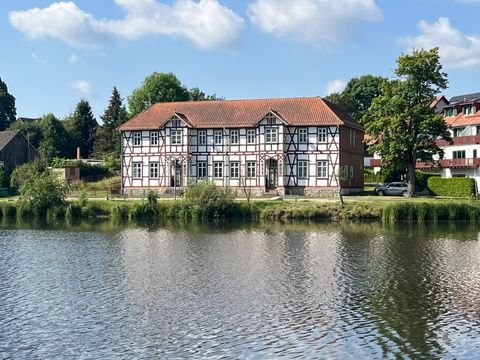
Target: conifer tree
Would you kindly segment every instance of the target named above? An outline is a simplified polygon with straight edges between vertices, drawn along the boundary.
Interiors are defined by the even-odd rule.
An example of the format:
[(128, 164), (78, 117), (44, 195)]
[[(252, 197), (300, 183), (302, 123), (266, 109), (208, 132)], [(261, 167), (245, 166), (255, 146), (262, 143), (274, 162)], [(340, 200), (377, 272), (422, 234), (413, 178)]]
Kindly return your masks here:
[(15, 97), (8, 93), (8, 88), (5, 82), (4, 83), (0, 77), (0, 131), (3, 131), (9, 127), (11, 123), (12, 123), (16, 120), (16, 116)]
[(75, 110), (71, 118), (70, 134), (75, 147), (80, 147), (81, 157), (87, 158), (91, 155), (95, 138), (95, 134), (98, 124), (94, 116), (90, 105), (88, 101), (83, 98), (77, 105)]

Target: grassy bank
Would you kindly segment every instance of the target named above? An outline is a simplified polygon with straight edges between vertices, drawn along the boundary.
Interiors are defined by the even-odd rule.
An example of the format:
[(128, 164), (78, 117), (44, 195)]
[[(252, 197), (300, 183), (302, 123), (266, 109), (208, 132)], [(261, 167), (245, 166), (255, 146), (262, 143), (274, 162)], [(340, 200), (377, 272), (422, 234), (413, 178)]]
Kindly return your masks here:
[[(183, 200), (166, 200), (151, 202), (147, 200), (139, 201), (122, 201), (94, 200), (90, 199), (85, 201), (70, 201), (59, 207), (50, 208), (42, 217), (50, 219), (83, 219), (87, 220), (106, 219), (125, 221), (133, 220), (137, 221), (178, 220), (186, 221), (206, 219), (230, 219), (263, 220), (269, 222), (303, 220), (375, 220), (387, 223), (394, 223), (404, 221), (422, 223), (429, 221), (468, 221), (473, 222), (480, 221), (480, 202), (474, 201), (431, 200), (423, 201), (418, 200), (395, 202), (378, 202), (374, 201), (348, 202), (342, 206), (337, 202), (304, 201), (300, 202), (288, 201), (257, 201), (249, 203), (245, 201), (235, 201), (218, 209), (190, 203)], [(0, 205), (0, 217), (21, 219), (39, 217), (39, 216), (24, 210), (14, 201), (2, 201)]]

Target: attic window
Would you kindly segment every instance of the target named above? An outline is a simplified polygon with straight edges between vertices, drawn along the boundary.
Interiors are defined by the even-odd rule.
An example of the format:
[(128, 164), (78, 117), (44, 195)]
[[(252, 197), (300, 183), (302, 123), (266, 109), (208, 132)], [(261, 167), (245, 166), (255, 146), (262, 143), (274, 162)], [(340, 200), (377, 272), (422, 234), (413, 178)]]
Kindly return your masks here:
[(457, 111), (456, 108), (446, 108), (444, 111), (445, 117), (453, 117), (457, 115)]
[(475, 114), (476, 110), (474, 105), (468, 105), (463, 107), (463, 113), (466, 115), (471, 115)]

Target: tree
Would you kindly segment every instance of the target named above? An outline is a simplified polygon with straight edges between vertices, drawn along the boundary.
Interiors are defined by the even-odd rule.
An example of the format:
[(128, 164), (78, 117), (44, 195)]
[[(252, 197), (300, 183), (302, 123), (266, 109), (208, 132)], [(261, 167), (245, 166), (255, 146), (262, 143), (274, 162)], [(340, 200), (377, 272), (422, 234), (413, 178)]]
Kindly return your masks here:
[(69, 130), (73, 145), (76, 147), (80, 147), (81, 155), (88, 158), (92, 152), (95, 134), (98, 124), (92, 112), (90, 105), (87, 100), (83, 99), (77, 104), (74, 112), (65, 127)]
[(70, 141), (69, 135), (61, 121), (52, 114), (46, 114), (40, 121), (40, 125), (43, 136), (43, 140), (41, 141), (38, 149), (44, 158), (48, 160), (57, 157), (66, 157), (70, 154), (68, 153)]
[(326, 97), (326, 99), (342, 108), (346, 112), (352, 116), (356, 121), (360, 121), (370, 107), (373, 99), (380, 95), (380, 86), (386, 79), (380, 76), (364, 75), (364, 76), (352, 78), (347, 84), (344, 90), (340, 93), (334, 93)]
[(402, 55), (398, 58), (395, 73), (399, 78), (391, 81), (386, 80), (382, 82), (380, 95), (373, 100), (370, 108), (362, 120), (368, 134), (378, 140), (371, 148), (379, 154), (387, 165), (393, 168), (402, 168), (407, 170), (408, 186), (408, 196), (414, 196), (415, 186), (415, 167), (417, 159), (431, 160), (433, 155), (441, 152), (436, 143), (437, 138), (450, 139), (447, 126), (442, 116), (435, 113), (430, 105), (436, 94), (447, 87), (447, 75), (443, 72), (437, 47), (430, 50), (414, 50), (412, 54)]
[(112, 93), (108, 106), (101, 118), (104, 125), (98, 128), (93, 149), (94, 156), (103, 158), (105, 155), (114, 153), (118, 155), (120, 154), (121, 141), (120, 134), (116, 129), (127, 120), (127, 112), (122, 102), (123, 101), (116, 87), (114, 87)]
[(19, 130), (22, 134), (31, 144), (34, 148), (38, 149), (40, 144), (43, 139), (43, 134), (41, 126), (39, 121), (30, 121), (26, 122), (16, 121), (9, 126), (7, 130)]
[(128, 98), (128, 103), (130, 115), (132, 117), (138, 114), (157, 102), (164, 102), (185, 101), (189, 101), (189, 91), (178, 79), (173, 73), (160, 73), (154, 72), (144, 80), (140, 87), (134, 90)]
[(207, 95), (197, 87), (196, 87), (189, 89), (189, 100), (192, 101), (204, 101), (219, 100), (223, 100), (215, 95), (217, 94)]
[(8, 88), (5, 82), (4, 83), (0, 77), (0, 131), (3, 131), (9, 127), (11, 123), (15, 122), (16, 116), (15, 97), (8, 93)]

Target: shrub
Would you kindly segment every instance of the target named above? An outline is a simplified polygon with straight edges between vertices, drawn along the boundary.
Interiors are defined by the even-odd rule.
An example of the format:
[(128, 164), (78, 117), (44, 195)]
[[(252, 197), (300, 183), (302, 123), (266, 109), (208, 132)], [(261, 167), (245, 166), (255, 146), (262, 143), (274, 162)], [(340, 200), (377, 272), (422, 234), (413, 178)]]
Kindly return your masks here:
[(420, 171), (415, 171), (416, 183), (416, 190), (421, 191), (428, 188), (428, 179), (432, 177), (440, 177), (441, 175), (437, 173), (431, 173)]
[(475, 180), (471, 178), (452, 178), (430, 177), (428, 180), (428, 188), (430, 192), (434, 195), (439, 196), (458, 197), (462, 197), (466, 198), (475, 196)]
[(187, 187), (184, 198), (185, 203), (193, 216), (197, 216), (203, 218), (210, 218), (227, 217), (229, 214), (233, 206), (235, 195), (229, 188), (217, 188), (213, 183), (206, 181)]
[(380, 172), (379, 172), (375, 174), (373, 170), (365, 168), (364, 171), (364, 182), (367, 183), (384, 183), (385, 181), (385, 175), (384, 175)]

